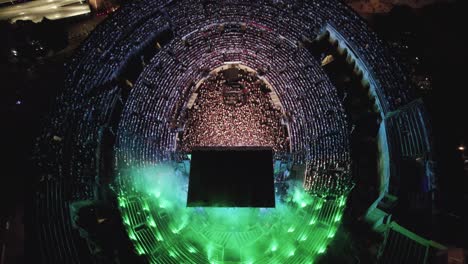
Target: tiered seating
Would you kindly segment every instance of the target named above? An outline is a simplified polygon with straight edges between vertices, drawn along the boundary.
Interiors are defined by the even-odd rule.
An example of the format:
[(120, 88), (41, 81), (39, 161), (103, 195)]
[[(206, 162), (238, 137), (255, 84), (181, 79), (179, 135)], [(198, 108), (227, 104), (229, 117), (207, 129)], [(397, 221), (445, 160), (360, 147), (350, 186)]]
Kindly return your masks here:
[[(237, 262), (254, 261), (258, 263), (270, 263), (275, 261), (293, 263), (303, 263), (324, 252), (326, 244), (334, 237), (340, 223), (346, 199), (344, 196), (333, 200), (327, 200), (314, 196), (291, 194), (289, 203), (278, 204), (276, 209), (254, 208), (190, 208), (181, 203), (174, 201), (168, 208), (163, 205), (165, 194), (150, 197), (147, 193), (126, 189), (120, 199), (119, 203), (123, 218), (130, 238), (133, 242), (137, 253), (156, 263), (172, 263), (189, 262), (193, 263), (230, 261)], [(232, 222), (232, 225), (226, 225), (225, 221)], [(133, 206), (136, 202), (143, 206)], [(242, 220), (245, 224), (236, 222)], [(131, 219), (140, 219), (136, 221)]]
[[(395, 195), (400, 195), (401, 184), (405, 181), (416, 181), (420, 182), (417, 188), (411, 187), (412, 192), (421, 192), (426, 194), (436, 186), (436, 181), (433, 177), (432, 173), (426, 173), (425, 166), (429, 165), (432, 159), (431, 152), (432, 150), (429, 131), (427, 115), (425, 108), (420, 100), (416, 100), (394, 112), (388, 114), (386, 120), (385, 124), (388, 137), (389, 154), (392, 161), (390, 168), (389, 191)], [(415, 167), (420, 167), (419, 171), (415, 171)]]
[(411, 158), (423, 157), (431, 151), (431, 144), (429, 140), (429, 130), (427, 126), (427, 114), (421, 100), (416, 100), (402, 108), (388, 115), (386, 120), (387, 130), (391, 135), (393, 140), (395, 140), (395, 144), (392, 144), (395, 152), (393, 153), (396, 157)]
[(63, 184), (55, 180), (43, 180), (40, 184), (43, 189), (41, 193), (37, 195), (35, 201), (36, 205), (35, 212), (36, 218), (34, 225), (41, 250), (42, 258), (47, 259), (49, 263), (63, 263), (78, 259), (78, 254), (75, 245), (76, 238), (72, 232), (70, 215), (69, 210), (69, 204), (64, 193), (65, 190)]
[[(344, 172), (332, 180), (316, 173), (308, 173), (305, 178), (305, 188), (319, 196), (327, 190), (336, 198), (348, 191), (350, 154), (349, 147), (349, 130), (344, 111), (336, 90), (319, 64), (309, 52), (302, 47), (304, 38), (313, 39), (328, 25), (332, 25), (365, 66), (376, 85), (375, 89), (384, 115), (413, 100), (405, 88), (405, 77), (383, 45), (359, 18), (337, 1), (323, 0), (311, 1), (270, 1), (264, 0), (252, 2), (235, 0), (205, 1), (170, 0), (166, 1), (143, 0), (129, 3), (121, 8), (95, 30), (67, 65), (67, 75), (64, 92), (58, 97), (58, 103), (39, 143), (41, 151), (47, 157), (40, 157), (44, 178), (57, 181), (56, 187), (47, 185), (41, 192), (47, 195), (38, 200), (38, 215), (45, 218), (48, 208), (54, 208), (52, 226), (41, 231), (45, 250), (44, 259), (49, 263), (77, 258), (70, 234), (68, 217), (59, 212), (66, 211), (66, 202), (93, 198), (100, 156), (100, 130), (109, 125), (109, 119), (115, 105), (124, 105), (118, 126), (113, 132), (116, 136), (115, 151), (116, 168), (121, 169), (136, 166), (148, 166), (180, 156), (176, 139), (178, 118), (197, 81), (205, 77), (207, 72), (229, 61), (237, 61), (257, 71), (259, 75), (274, 88), (280, 99), (284, 115), (289, 117), (288, 129), (291, 155), (294, 163), (306, 164), (309, 172), (323, 171), (330, 168), (343, 168)], [(397, 120), (409, 125), (410, 135), (399, 134), (400, 124), (395, 127), (404, 155), (415, 155), (424, 151), (421, 135), (417, 134), (424, 122), (417, 119), (417, 115), (409, 112)], [(140, 57), (148, 45), (158, 50), (136, 79), (129, 84), (122, 75), (130, 61)], [(135, 231), (135, 236), (144, 243), (136, 250), (147, 253), (155, 251), (153, 238), (149, 237), (148, 228), (149, 222), (141, 218), (130, 218), (129, 223), (143, 227)], [(178, 263), (172, 255), (185, 259), (187, 252), (174, 250), (169, 255), (151, 256), (156, 262), (164, 261)], [(171, 37), (166, 45), (158, 45), (158, 34), (164, 30), (171, 31)], [(320, 221), (329, 223), (336, 210), (336, 199)], [(167, 237), (170, 227), (158, 222), (160, 237)], [(206, 252), (197, 251), (196, 255), (203, 263)], [(124, 186), (131, 186), (131, 179), (121, 180)], [(133, 204), (133, 211), (141, 210), (138, 204)], [(54, 238), (51, 245), (46, 244), (49, 236)], [(57, 227), (63, 231), (52, 233)], [(319, 246), (311, 243), (314, 250)], [(262, 259), (268, 263), (269, 257)]]
[[(325, 163), (346, 163), (350, 161), (347, 140), (347, 128), (343, 111), (333, 86), (314, 60), (302, 51), (297, 52), (295, 47), (287, 46), (276, 48), (279, 39), (273, 35), (255, 27), (247, 27), (244, 32), (232, 31), (219, 34), (217, 25), (212, 25), (201, 33), (196, 32), (184, 38), (191, 44), (185, 48), (182, 43), (172, 43), (168, 48), (171, 52), (158, 54), (153, 59), (151, 65), (144, 70), (134, 87), (121, 122), (119, 150), (125, 163), (131, 160), (140, 166), (139, 161), (150, 162), (157, 162), (158, 152), (175, 149), (175, 133), (169, 129), (171, 118), (168, 114), (174, 111), (176, 103), (187, 99), (178, 97), (190, 95), (184, 90), (191, 87), (190, 83), (203, 77), (203, 73), (197, 70), (201, 68), (213, 68), (221, 65), (225, 61), (239, 61), (254, 69), (269, 67), (271, 69), (263, 77), (276, 89), (287, 111), (296, 113), (290, 125), (292, 153), (297, 153), (295, 162), (303, 162), (307, 160), (316, 166), (325, 166)], [(200, 56), (195, 51), (205, 47), (207, 38), (216, 51)], [(286, 71), (279, 73), (276, 65), (290, 65)], [(244, 45), (248, 47), (263, 47), (257, 50), (240, 49), (236, 47)], [(325, 80), (312, 89), (308, 87), (310, 82), (314, 87), (315, 79)], [(176, 76), (167, 73), (178, 71), (182, 68), (188, 69)], [(291, 63), (290, 57), (296, 54), (296, 63)], [(150, 86), (159, 85), (151, 88), (146, 80), (152, 80)], [(265, 42), (258, 42), (262, 35)], [(172, 87), (181, 87), (175, 92)]]
[(422, 263), (426, 263), (426, 255), (428, 247), (420, 242), (416, 241), (405, 235), (393, 229), (389, 229), (386, 239), (385, 243), (385, 247), (381, 257), (380, 258), (379, 263), (385, 264), (402, 263), (415, 263), (413, 264)]

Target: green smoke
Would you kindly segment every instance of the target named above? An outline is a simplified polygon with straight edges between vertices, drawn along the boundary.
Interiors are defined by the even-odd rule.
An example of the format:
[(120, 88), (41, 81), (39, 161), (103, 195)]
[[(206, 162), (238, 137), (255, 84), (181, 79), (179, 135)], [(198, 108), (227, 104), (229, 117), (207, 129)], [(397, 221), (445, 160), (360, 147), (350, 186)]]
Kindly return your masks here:
[(298, 182), (290, 182), (288, 192), (282, 197), (276, 195), (276, 208), (233, 208), (211, 207), (187, 207), (188, 176), (185, 169), (174, 162), (141, 168), (133, 168), (121, 173), (118, 181), (120, 210), (128, 232), (138, 254), (147, 256), (151, 263), (313, 263), (316, 256), (325, 252), (339, 225), (346, 200), (342, 197), (328, 201), (318, 197), (309, 195)]

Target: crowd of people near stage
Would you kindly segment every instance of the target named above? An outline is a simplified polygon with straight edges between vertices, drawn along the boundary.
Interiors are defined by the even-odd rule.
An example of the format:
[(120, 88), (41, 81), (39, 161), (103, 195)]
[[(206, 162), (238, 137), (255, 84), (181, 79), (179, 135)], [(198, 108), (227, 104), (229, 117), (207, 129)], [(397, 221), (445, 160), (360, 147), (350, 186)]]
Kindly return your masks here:
[[(270, 92), (261, 90), (262, 82), (254, 75), (242, 71), (242, 76), (235, 84), (231, 83), (220, 73), (204, 81), (197, 91), (198, 96), (194, 106), (188, 110), (187, 120), (183, 134), (183, 138), (179, 143), (180, 149), (189, 152), (192, 147), (205, 146), (261, 146), (272, 147), (275, 152), (284, 152), (288, 150), (288, 141), (286, 133), (287, 127), (281, 124), (282, 112), (272, 104)], [(229, 103), (226, 98), (230, 92), (237, 95), (236, 101)]]

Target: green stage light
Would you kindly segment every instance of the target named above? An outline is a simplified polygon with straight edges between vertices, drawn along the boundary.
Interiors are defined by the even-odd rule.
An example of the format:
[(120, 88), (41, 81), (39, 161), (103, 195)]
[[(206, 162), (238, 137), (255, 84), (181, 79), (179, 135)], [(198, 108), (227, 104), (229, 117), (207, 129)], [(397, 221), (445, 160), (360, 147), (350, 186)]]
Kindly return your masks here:
[(276, 208), (249, 208), (203, 207), (187, 207), (188, 177), (175, 169), (175, 165), (161, 164), (150, 167), (131, 169), (120, 173), (118, 180), (118, 203), (128, 235), (134, 245), (136, 253), (145, 257), (152, 263), (281, 263), (313, 263), (317, 256), (324, 253), (328, 245), (333, 238), (340, 224), (346, 200), (344, 195), (336, 199), (330, 200), (308, 194), (300, 183), (291, 183), (287, 195), (276, 195)]

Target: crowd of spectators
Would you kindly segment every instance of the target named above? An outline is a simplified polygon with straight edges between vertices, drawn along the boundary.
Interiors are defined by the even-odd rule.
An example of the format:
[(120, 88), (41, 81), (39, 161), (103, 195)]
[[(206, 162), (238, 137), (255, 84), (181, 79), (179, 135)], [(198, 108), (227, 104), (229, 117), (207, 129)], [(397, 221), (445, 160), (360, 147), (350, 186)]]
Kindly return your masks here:
[[(107, 126), (115, 137), (113, 166), (118, 167), (151, 165), (166, 159), (171, 159), (178, 148), (187, 149), (190, 144), (252, 144), (271, 145), (275, 150), (282, 151), (288, 149), (294, 163), (305, 164), (309, 169), (304, 181), (308, 184), (324, 186), (325, 181), (315, 180), (323, 169), (338, 168), (340, 172), (332, 177), (341, 177), (343, 184), (348, 184), (351, 157), (347, 119), (340, 99), (333, 84), (314, 57), (304, 47), (304, 41), (313, 40), (325, 30), (327, 25), (333, 26), (369, 72), (365, 74), (372, 79), (384, 115), (411, 101), (411, 96), (405, 88), (406, 78), (384, 45), (359, 17), (338, 1), (323, 0), (311, 1), (274, 1), (262, 0), (253, 2), (233, 0), (215, 1), (188, 1), (184, 0), (164, 1), (143, 0), (130, 2), (122, 7), (96, 28), (66, 66), (68, 72), (63, 92), (59, 95), (56, 106), (40, 141), (40, 162), (43, 169), (40, 180), (45, 188), (38, 197), (38, 208), (58, 208), (49, 218), (50, 224), (40, 232), (44, 237), (58, 229), (67, 230), (60, 216), (66, 213), (68, 202), (79, 199), (93, 199), (99, 168), (99, 156), (102, 150), (100, 131)], [(228, 106), (219, 105), (219, 97), (211, 102), (222, 110), (205, 123), (201, 118), (210, 114), (207, 104), (201, 103), (188, 121), (182, 144), (176, 141), (181, 128), (180, 116), (186, 109), (186, 102), (195, 89), (195, 82), (207, 76), (208, 71), (234, 60), (258, 71), (258, 78), (266, 80), (274, 89), (280, 99), (289, 138), (285, 141), (284, 133), (278, 121), (279, 112), (271, 108), (248, 80), (244, 84), (251, 92), (245, 105), (236, 106), (240, 118), (228, 123), (236, 124), (236, 131), (216, 124), (217, 117), (230, 120)], [(127, 78), (122, 74), (129, 60), (143, 56), (142, 51), (148, 44), (157, 51), (152, 58), (142, 61), (143, 69), (134, 82), (126, 86), (118, 81)], [(50, 263), (63, 262), (74, 257), (69, 248), (74, 248), (72, 239), (67, 239), (65, 234), (54, 234), (56, 238), (49, 248), (59, 248), (57, 252), (47, 252)], [(255, 123), (270, 123), (262, 129), (254, 128), (252, 134), (242, 135), (236, 132)], [(161, 30), (170, 30), (173, 36), (163, 47), (156, 39)], [(200, 87), (200, 99), (212, 99), (202, 91), (210, 89), (208, 85), (215, 89), (220, 81), (215, 79)], [(115, 105), (123, 105), (121, 114), (110, 122), (110, 117), (116, 113)], [(251, 107), (257, 99), (263, 109), (255, 113)], [(221, 130), (228, 132), (209, 138), (209, 133)], [(244, 118), (252, 118), (253, 122), (248, 123)]]
[[(263, 146), (272, 147), (275, 152), (286, 152), (288, 148), (288, 142), (286, 136), (286, 127), (281, 124), (282, 112), (273, 106), (269, 93), (261, 90), (262, 82), (254, 75), (242, 71), (240, 80), (229, 84), (221, 72), (206, 80), (197, 90), (197, 101), (192, 109), (188, 110), (188, 115), (182, 139), (178, 148), (189, 153), (192, 147), (205, 146)], [(235, 99), (229, 99), (230, 94)]]

